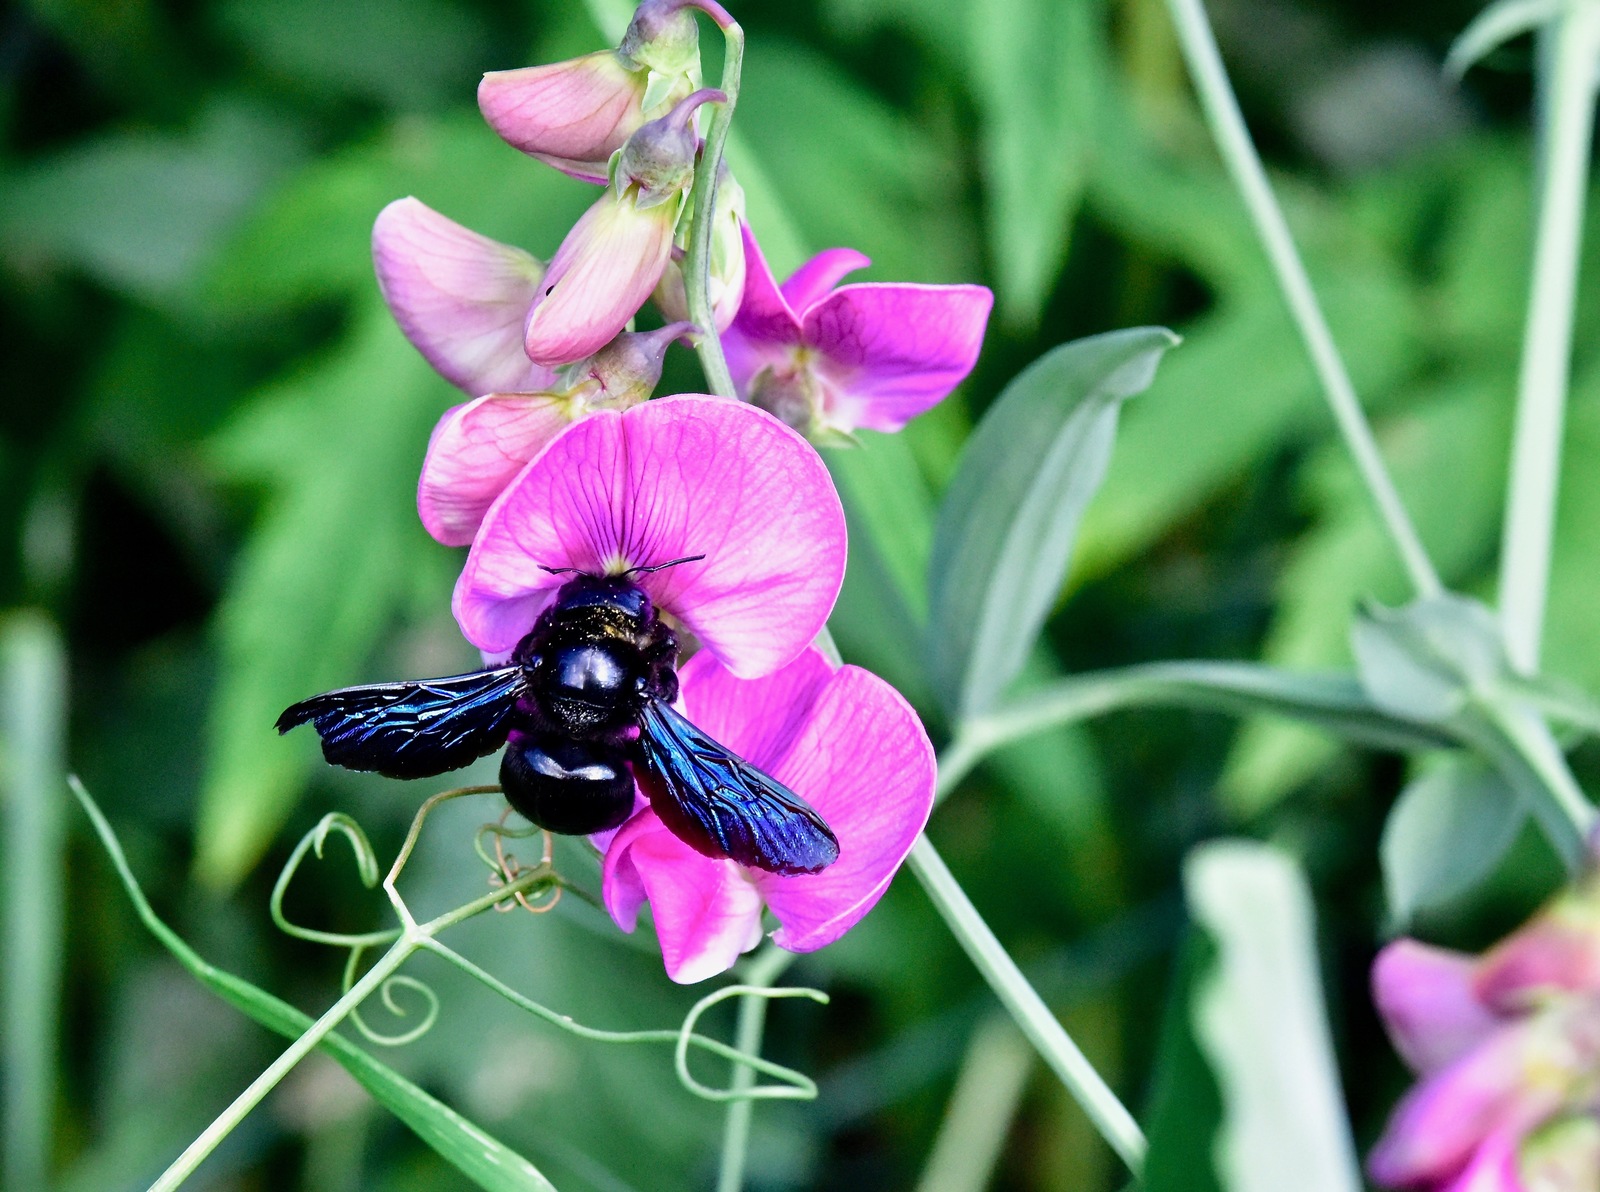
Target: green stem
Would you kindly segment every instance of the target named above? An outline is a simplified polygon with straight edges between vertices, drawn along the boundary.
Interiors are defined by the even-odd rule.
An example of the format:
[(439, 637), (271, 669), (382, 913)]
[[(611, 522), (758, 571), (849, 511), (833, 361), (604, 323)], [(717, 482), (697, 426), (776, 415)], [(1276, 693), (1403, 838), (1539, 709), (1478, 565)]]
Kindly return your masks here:
[(1137, 1179), (1142, 1167), (1147, 1144), (1138, 1124), (1079, 1049), (1001, 945), (925, 836), (920, 836), (909, 854), (908, 863), (948, 926), (1025, 1035)]
[[(729, 1102), (725, 1115), (718, 1192), (741, 1192), (754, 1102), (749, 1096), (738, 1096)], [(734, 1046), (736, 1050), (748, 1056), (755, 1056), (761, 1049), (767, 1003), (766, 997), (748, 996), (740, 1000)], [(744, 984), (759, 988), (770, 988), (794, 960), (794, 955), (773, 945), (769, 946), (751, 961)], [(748, 1094), (755, 1084), (755, 1070), (742, 1064), (733, 1071), (731, 1086), (732, 1092)]]
[(419, 945), (418, 939), (409, 932), (400, 938), (358, 982), (303, 1033), (236, 1098), (184, 1151), (151, 1187), (150, 1192), (173, 1192), (198, 1166), (243, 1120), (267, 1094), (374, 990), (396, 971)]
[(1205, 114), (1226, 165), (1240, 191), (1307, 350), (1336, 421), (1380, 517), (1405, 566), (1418, 596), (1439, 595), (1443, 587), (1395, 488), (1330, 331), (1237, 104), (1201, 0), (1168, 0), (1168, 5)]
[(710, 274), (721, 161), (738, 96), (745, 40), (740, 26), (729, 17), (725, 24), (718, 20), (725, 39), (725, 59), (719, 86), (727, 99), (710, 105), (711, 114), (693, 191), (694, 213), (683, 267), (686, 301), (690, 319), (701, 329), (697, 350), (710, 392), (729, 399), (738, 397), (716, 327), (710, 291)]
[(1511, 459), (1507, 512), (1503, 529), (1499, 599), (1503, 631), (1512, 666), (1527, 674), (1537, 670), (1547, 594), (1571, 350), (1574, 311), (1594, 117), (1595, 70), (1600, 60), (1600, 5), (1591, 0), (1568, 2), (1554, 24), (1553, 64), (1540, 151), (1540, 204)]
[(1540, 827), (1572, 873), (1576, 874), (1584, 867), (1589, 842), (1600, 814), (1582, 793), (1560, 747), (1541, 715), (1526, 705), (1500, 700), (1485, 700), (1479, 706), (1493, 730), (1474, 739), (1480, 750), (1492, 760), (1517, 790), (1521, 791)]

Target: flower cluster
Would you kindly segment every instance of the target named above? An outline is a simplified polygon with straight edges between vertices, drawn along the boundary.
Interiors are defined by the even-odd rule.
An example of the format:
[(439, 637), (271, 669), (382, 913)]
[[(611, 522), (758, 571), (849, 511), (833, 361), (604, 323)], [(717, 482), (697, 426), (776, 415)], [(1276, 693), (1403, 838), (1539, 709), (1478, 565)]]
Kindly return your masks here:
[[(381, 292), (404, 333), (431, 365), (470, 399), (444, 413), (430, 442), (417, 493), (422, 524), (443, 544), (471, 547), (453, 602), (463, 634), (490, 659), (507, 657), (572, 573), (631, 576), (693, 655), (680, 668), (678, 710), (725, 749), (805, 799), (838, 837), (839, 858), (820, 872), (782, 875), (699, 853), (670, 830), (642, 793), (624, 824), (593, 839), (603, 853), (603, 903), (625, 931), (648, 902), (669, 975), (692, 982), (725, 970), (759, 940), (769, 910), (779, 946), (805, 952), (837, 939), (876, 903), (925, 823), (935, 782), (932, 749), (914, 712), (889, 685), (859, 668), (838, 665), (816, 646), (842, 582), (846, 545), (840, 501), (813, 445), (849, 438), (854, 430), (893, 431), (949, 394), (975, 365), (992, 299), (984, 287), (837, 283), (870, 262), (849, 248), (824, 251), (778, 285), (746, 220), (739, 185), (702, 145), (705, 112), (731, 97), (701, 87), (696, 11), (736, 37), (738, 28), (713, 0), (644, 0), (619, 47), (561, 63), (486, 74), (477, 95), (485, 120), (512, 146), (576, 178), (605, 188), (547, 262), (481, 236), (408, 197), (389, 205), (375, 221), (372, 249)], [(684, 341), (717, 350), (721, 332), (737, 394), (680, 394), (651, 400), (670, 344)], [(709, 238), (710, 277), (700, 278), (716, 327), (687, 322), (686, 250), (694, 236)], [(694, 229), (695, 193), (715, 170), (717, 200), (705, 230)], [(633, 319), (651, 297), (667, 322), (657, 331), (633, 332)]]
[(1386, 1187), (1436, 1192), (1573, 1192), (1594, 1188), (1600, 1165), (1600, 875), (1593, 874), (1497, 946), (1477, 957), (1402, 939), (1385, 947), (1372, 970), (1375, 1000), (1400, 1055), (1421, 1079), (1399, 1106), (1368, 1162), (1373, 1179)]

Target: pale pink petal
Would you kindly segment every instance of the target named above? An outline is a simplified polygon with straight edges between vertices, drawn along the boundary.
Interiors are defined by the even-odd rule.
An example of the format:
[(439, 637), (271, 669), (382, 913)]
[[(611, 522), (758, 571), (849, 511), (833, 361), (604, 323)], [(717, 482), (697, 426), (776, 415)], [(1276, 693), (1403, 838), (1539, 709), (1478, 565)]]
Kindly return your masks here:
[(835, 394), (826, 413), (828, 423), (845, 429), (898, 430), (911, 418), (942, 400), (968, 375), (978, 358), (993, 297), (986, 287), (971, 285), (862, 284), (842, 287), (807, 311), (804, 320), (804, 341), (827, 358), (819, 368)]
[(741, 231), (744, 244), (745, 270), (742, 299), (736, 316), (724, 336), (723, 346), (733, 378), (742, 389), (761, 367), (772, 362), (771, 355), (774, 349), (786, 350), (800, 343), (802, 330), (800, 319), (784, 298), (747, 223)]
[(781, 287), (782, 294), (789, 308), (802, 316), (812, 306), (828, 295), (843, 278), (853, 272), (870, 266), (872, 259), (852, 248), (831, 248), (823, 251), (804, 263)]
[(1521, 1134), (1511, 1131), (1500, 1131), (1491, 1135), (1477, 1147), (1467, 1165), (1457, 1177), (1441, 1188), (1438, 1192), (1528, 1192), (1518, 1172), (1518, 1150)]
[(424, 526), (435, 539), (448, 546), (470, 546), (485, 513), (523, 466), (584, 410), (580, 402), (550, 393), (495, 393), (457, 407), (447, 413), (435, 429), (422, 468), (418, 490), (418, 508)]
[(523, 345), (528, 358), (546, 365), (564, 365), (594, 354), (620, 333), (654, 290), (669, 259), (678, 204), (670, 201), (640, 210), (631, 197), (618, 198), (610, 189), (573, 226), (552, 260), (527, 318)]
[(1402, 1058), (1416, 1071), (1428, 1074), (1457, 1058), (1492, 1032), (1500, 1020), (1478, 1000), (1473, 988), (1475, 958), (1403, 938), (1386, 946), (1375, 959), (1371, 976), (1374, 1001)]
[(1600, 1192), (1600, 1120), (1595, 1115), (1595, 1107), (1591, 1105), (1544, 1124), (1514, 1151), (1513, 1175), (1519, 1182), (1505, 1186), (1520, 1192), (1525, 1188), (1531, 1192)]
[(1369, 1172), (1378, 1183), (1401, 1188), (1425, 1186), (1460, 1175), (1483, 1140), (1499, 1133), (1518, 1138), (1558, 1109), (1567, 1094), (1566, 1081), (1543, 1076), (1547, 1066), (1553, 1075), (1570, 1066), (1566, 1046), (1552, 1023), (1525, 1019), (1503, 1026), (1480, 1045), (1423, 1080), (1401, 1102), (1369, 1158)]
[(456, 588), (454, 610), (465, 636), (482, 650), (504, 651), (520, 640), (565, 577), (548, 575), (541, 566), (613, 573), (703, 553), (705, 558), (637, 578), (659, 607), (678, 619), (725, 665), (741, 676), (768, 674), (797, 656), (826, 622), (843, 576), (845, 527), (836, 492), (819, 456), (799, 436), (769, 415), (744, 404), (694, 394), (649, 401), (624, 412), (600, 411), (576, 423), (522, 471), (486, 515)]
[(595, 183), (605, 183), (609, 158), (644, 121), (641, 107), (646, 79), (643, 71), (629, 70), (614, 51), (601, 51), (563, 62), (484, 74), (478, 89), (478, 104), (487, 122), (506, 142), (574, 177)]
[(374, 223), (372, 249), (380, 291), (404, 334), (439, 373), (472, 396), (498, 391), (530, 391), (547, 387), (554, 378), (551, 370), (530, 361), (523, 349), (523, 326), (545, 271), (536, 258), (519, 249), (484, 237), (444, 217), (412, 197), (389, 203)]
[(609, 911), (625, 931), (635, 925), (641, 891), (649, 901), (667, 973), (676, 982), (690, 984), (727, 971), (740, 956), (761, 941), (762, 896), (734, 862), (703, 857), (662, 827), (652, 811), (636, 815), (618, 834), (606, 856), (603, 879), (604, 898)]
[(1564, 894), (1480, 959), (1476, 980), (1476, 993), (1486, 1004), (1504, 1011), (1535, 1006), (1554, 992), (1578, 992), (1600, 996), (1600, 911), (1591, 892), (1576, 891)]

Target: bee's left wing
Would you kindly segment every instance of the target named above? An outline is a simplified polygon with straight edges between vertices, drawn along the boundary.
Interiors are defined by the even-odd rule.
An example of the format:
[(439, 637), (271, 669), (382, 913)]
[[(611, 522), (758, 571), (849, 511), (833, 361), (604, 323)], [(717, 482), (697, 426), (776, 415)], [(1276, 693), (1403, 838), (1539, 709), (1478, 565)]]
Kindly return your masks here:
[(642, 714), (636, 777), (650, 798), (652, 806), (667, 828), (697, 851), (712, 857), (729, 857), (743, 865), (785, 875), (816, 873), (838, 859), (838, 841), (819, 814), (788, 788), (730, 752), (661, 700), (648, 700)]
[(505, 744), (510, 727), (509, 721), (524, 683), (520, 669), (514, 666), (442, 678), (367, 685), (328, 692), (293, 705), (279, 717), (276, 726), (280, 734), (303, 723), (312, 723), (320, 737), (327, 762), (352, 770), (373, 771), (395, 778), (430, 777), (465, 766)]

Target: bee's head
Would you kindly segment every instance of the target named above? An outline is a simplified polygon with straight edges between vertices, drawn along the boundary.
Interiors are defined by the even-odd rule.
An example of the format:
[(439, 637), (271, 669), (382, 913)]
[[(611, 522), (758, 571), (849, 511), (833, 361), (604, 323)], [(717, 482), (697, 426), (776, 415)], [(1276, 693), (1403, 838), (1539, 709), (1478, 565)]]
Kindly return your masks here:
[(655, 620), (655, 608), (649, 596), (626, 575), (599, 576), (578, 574), (559, 589), (551, 609), (557, 619), (564, 620), (596, 611), (635, 622), (642, 628)]

